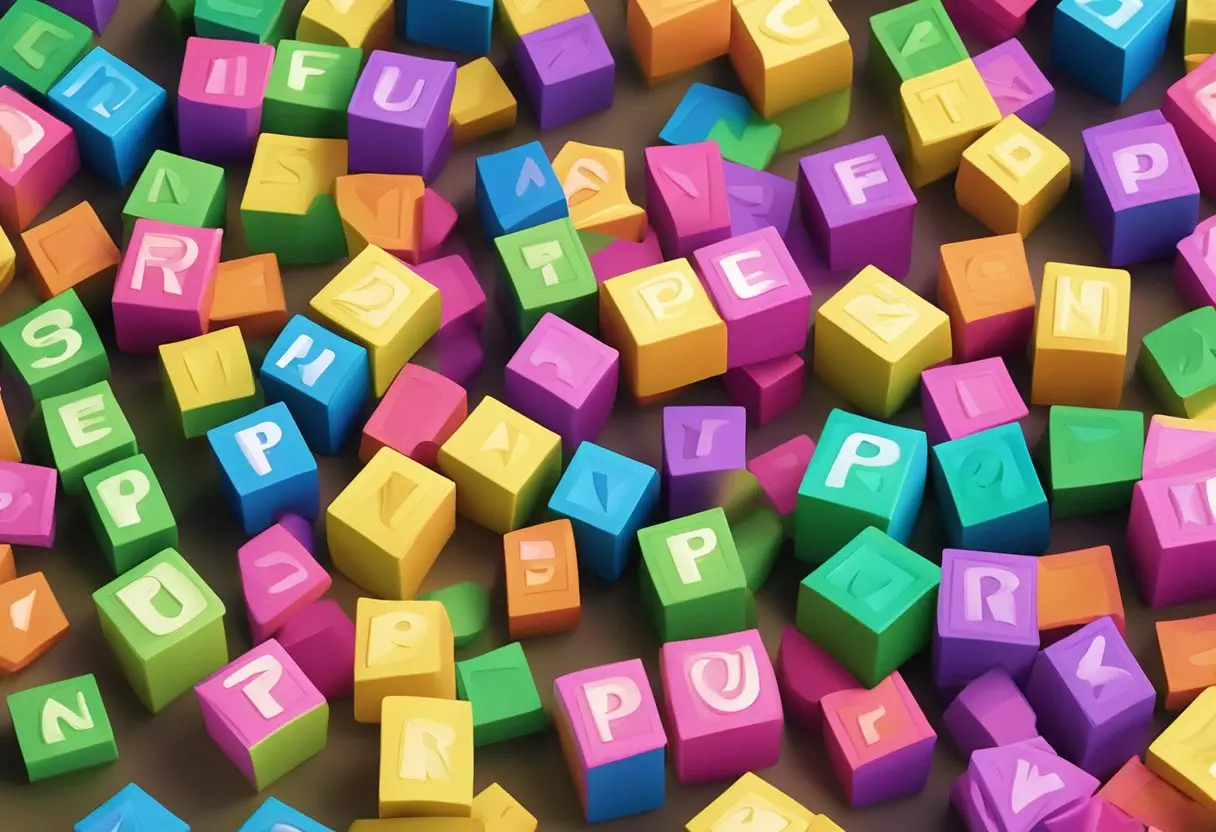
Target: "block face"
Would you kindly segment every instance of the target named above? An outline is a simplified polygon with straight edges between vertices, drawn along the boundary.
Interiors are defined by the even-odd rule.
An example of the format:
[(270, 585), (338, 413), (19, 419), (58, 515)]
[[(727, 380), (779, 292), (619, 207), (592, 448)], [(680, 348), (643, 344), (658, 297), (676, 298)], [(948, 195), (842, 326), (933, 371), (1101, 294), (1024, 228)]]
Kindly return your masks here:
[(1096, 795), (1144, 824), (1161, 828), (1173, 826), (1184, 829), (1200, 829), (1207, 820), (1207, 809), (1175, 789), (1149, 771), (1137, 756), (1130, 759), (1116, 775)]
[(392, 255), (413, 263), (419, 259), (424, 218), (423, 203), (426, 187), (421, 175), (363, 173), (340, 176), (334, 185), (334, 198), (341, 216), (349, 254), (354, 257), (368, 245), (376, 245)]
[(1216, 576), (1199, 560), (1208, 540), (1215, 536), (1211, 512), (1207, 509), (1205, 497), (1209, 479), (1206, 473), (1143, 480), (1134, 487), (1128, 530), (1129, 552), (1142, 597), (1151, 608), (1201, 600), (1210, 596), (1216, 586)]
[(6, 365), (17, 373), (28, 388), (34, 401), (70, 392), (109, 378), (110, 368), (105, 349), (91, 319), (74, 290), (69, 290), (48, 300), (0, 328), (0, 352)]
[(1077, 0), (1068, 0), (1057, 7), (1053, 24), (1051, 58), (1053, 63), (1068, 77), (1115, 104), (1122, 103), (1151, 72), (1161, 59), (1174, 6), (1173, 0), (1150, 0), (1135, 7), (1123, 6), (1113, 10), (1097, 9)]
[(1208, 422), (1155, 415), (1150, 418), (1144, 449), (1143, 479), (1201, 473), (1215, 466), (1216, 435), (1212, 437)]
[(333, 599), (323, 599), (293, 614), (277, 632), (275, 638), (328, 701), (333, 702), (351, 695), (353, 691), (353, 672), (356, 636), (354, 623)]
[(1050, 409), (1048, 424), (1049, 485), (1054, 516), (1064, 516), (1120, 510), (1129, 505), (1133, 487), (1140, 478), (1143, 467), (1144, 432), (1143, 415), (1138, 412), (1055, 406)]
[(92, 45), (92, 34), (86, 25), (37, 0), (18, 0), (8, 8), (0, 25), (0, 79), (29, 97), (46, 96), (52, 88)]
[(686, 257), (697, 249), (728, 238), (730, 231), (729, 207), (726, 196), (722, 154), (716, 141), (706, 141), (697, 143), (671, 147), (658, 146), (645, 148), (646, 187), (648, 218), (658, 237), (664, 253), (670, 258)]
[(83, 477), (92, 471), (133, 454), (138, 450), (135, 437), (107, 381), (101, 381), (75, 392), (47, 398), (41, 405), (50, 454), (58, 471), (65, 493), (78, 494), (83, 488)]
[(870, 18), (870, 42), (874, 61), (871, 65), (877, 80), (893, 95), (901, 83), (947, 67), (967, 58), (967, 52), (940, 0), (917, 0), (911, 3), (896, 7)]
[(627, 190), (626, 180), (625, 157), (622, 150), (570, 141), (565, 143), (553, 161), (554, 172), (562, 183), (570, 212), (570, 218), (576, 230), (595, 233), (630, 242), (640, 242), (647, 234), (647, 216), (645, 210), (632, 202)]
[(237, 40), (245, 42), (276, 45), (285, 35), (284, 0), (262, 0), (254, 7), (243, 7), (238, 10), (220, 0), (199, 0), (194, 6), (194, 18), (195, 28), (199, 37)]
[(425, 280), (440, 290), (442, 311), (441, 332), (465, 325), (477, 330), (484, 326), (486, 314), (486, 300), (485, 293), (467, 260), (459, 253), (420, 263), (414, 270)]
[(335, 6), (327, 2), (312, 2), (306, 4), (296, 28), (296, 35), (299, 40), (315, 43), (342, 45), (367, 49), (391, 40), (393, 24), (392, 4), (383, 0), (365, 0), (347, 6)]
[[(451, 142), (448, 121), (456, 80), (456, 63), (376, 50), (369, 57), (352, 95), (348, 109), (352, 169), (389, 173), (429, 175), (446, 161)], [(396, 146), (396, 152), (389, 152), (390, 146)]]
[(1207, 615), (1190, 618), (1156, 622), (1156, 634), (1163, 665), (1166, 685), (1165, 708), (1171, 711), (1180, 711), (1192, 702), (1216, 677), (1216, 671), (1211, 661), (1211, 645), (1216, 644), (1216, 616)]
[(731, 236), (736, 236), (771, 226), (783, 237), (790, 227), (796, 196), (796, 184), (783, 177), (724, 160), (723, 166), (729, 212), (731, 219)]
[(729, 828), (729, 824), (750, 823), (755, 820), (775, 825), (783, 823), (790, 829), (803, 829), (812, 832), (829, 832), (833, 827), (819, 825), (827, 818), (816, 815), (753, 773), (745, 773), (686, 825), (687, 832), (712, 832), (718, 829)]
[(1119, 631), (1124, 632), (1124, 610), (1110, 546), (1100, 546), (1087, 549), (1043, 556), (1038, 559), (1037, 602), (1039, 630), (1044, 644), (1049, 644), (1085, 625), (1104, 616), (1109, 616)]
[(502, 266), (508, 278), (519, 334), (526, 337), (545, 313), (552, 313), (589, 332), (596, 332), (597, 295), (598, 287), (584, 248), (570, 220), (563, 218), (499, 236), (494, 242)]
[(197, 437), (230, 420), (246, 415), (261, 404), (261, 395), (256, 386), (243, 338), (238, 327), (227, 327), (192, 338), (160, 346), (161, 369), (167, 399), (176, 411), (186, 437)]
[(237, 554), (245, 605), (255, 643), (259, 643), (274, 635), (293, 613), (319, 599), (330, 587), (331, 579), (306, 548), (283, 526), (275, 524), (240, 547)]
[(115, 823), (146, 824), (164, 832), (190, 832), (190, 827), (135, 784), (130, 783), (74, 826), (74, 832), (111, 832)]
[(1017, 38), (1009, 39), (973, 57), (973, 62), (980, 73), (1002, 116), (1015, 115), (1031, 127), (1041, 127), (1049, 118), (1055, 102), (1054, 88)]
[(1028, 415), (1028, 410), (1014, 384), (1002, 358), (993, 358), (932, 368), (923, 372), (921, 378), (922, 405), (929, 442), (934, 445), (1004, 424), (1018, 422)]
[(556, 520), (508, 533), (503, 539), (507, 603), (508, 626), (512, 639), (574, 630), (581, 617), (578, 556), (573, 527), (568, 518)]
[[(79, 171), (79, 151), (75, 133), (62, 121), (28, 100), (11, 87), (0, 87), (0, 110), (6, 121), (6, 131), (11, 137), (9, 147), (0, 161), (0, 221), (11, 232), (24, 230)], [(0, 57), (0, 74), (3, 74), (4, 59)]]
[(137, 218), (148, 218), (181, 225), (201, 227), (223, 227), (225, 223), (226, 203), (224, 168), (156, 149), (141, 173), (123, 209), (124, 227), (129, 230)]
[(15, 462), (0, 462), (0, 488), (14, 497), (10, 503), (0, 511), (0, 542), (17, 545), (49, 547), (53, 545), (55, 534), (55, 505), (59, 475), (55, 469)]
[(473, 797), (473, 724), (472, 709), (469, 703), (411, 696), (394, 696), (386, 698), (381, 732), (379, 789), (380, 817), (432, 817), (469, 816)]
[(50, 649), (68, 630), (68, 622), (53, 593), (43, 572), (35, 572), (0, 584), (0, 606), (9, 612), (0, 628), (5, 640), (0, 645), (0, 673), (7, 675), (22, 670)]
[(595, 18), (588, 13), (521, 35), (514, 50), (523, 85), (528, 92), (542, 130), (554, 128), (610, 108), (613, 102), (615, 62)]
[(175, 518), (153, 469), (145, 456), (139, 454), (92, 471), (83, 478), (83, 487), (88, 499), (86, 505), (94, 533), (115, 574), (121, 574), (164, 549), (178, 546), (178, 534)]
[(187, 39), (178, 90), (177, 115), (179, 146), (184, 156), (220, 164), (242, 162), (252, 159), (262, 122), (264, 96), (275, 54), (272, 45), (203, 37), (191, 37)]
[(1216, 308), (1200, 307), (1160, 326), (1145, 335), (1137, 367), (1171, 415), (1195, 418), (1216, 402), (1216, 366), (1209, 366), (1207, 344), (1216, 338)]
[[(516, 122), (517, 105), (515, 96), (507, 86), (493, 63), (488, 58), (482, 57), (458, 67), (451, 110), (451, 119), (455, 143), (459, 146), (495, 132), (510, 129)], [(462, 4), (462, 8), (476, 7), (476, 4)]]
[(118, 754), (113, 732), (95, 678), (90, 674), (10, 694), (7, 703), (26, 770), (31, 782), (115, 761)]
[(484, 789), (475, 796), (471, 809), (471, 817), (484, 823), (487, 829), (504, 832), (537, 832), (538, 820), (498, 784), (494, 783)]
[(746, 464), (746, 416), (742, 408), (717, 406), (663, 408), (663, 487), (667, 496), (667, 514), (672, 517), (680, 517), (707, 510), (722, 503), (727, 481), (733, 472), (742, 470)]
[(488, 237), (494, 238), (534, 226), (568, 217), (569, 212), (562, 186), (540, 143), (532, 142), (498, 153), (478, 157), (476, 164), (476, 201), (482, 224)]
[[(1001, 114), (983, 79), (973, 63), (968, 58), (905, 81), (899, 88), (904, 123), (909, 135), (910, 155), (908, 178), (912, 187), (918, 188), (947, 176), (958, 168), (964, 149), (1001, 120)], [(936, 4), (936, 0), (926, 0), (926, 4)]]
[(383, 601), (360, 597), (356, 609), (355, 673), (354, 707), (356, 719), (361, 722), (377, 722), (381, 720), (382, 700), (390, 696), (412, 696), (453, 699), (456, 695), (452, 629), (445, 607), (437, 601)]
[(250, 339), (264, 337), (280, 332), (287, 323), (288, 311), (277, 257), (272, 253), (251, 256), (219, 263), (216, 270), (215, 285), (209, 316), (210, 326), (213, 330), (236, 325), (244, 337)]
[(460, 698), (470, 702), (473, 709), (474, 746), (480, 746), (538, 732), (547, 728), (547, 718), (522, 646), (517, 641), (456, 664), (456, 680)]
[(968, 683), (943, 713), (943, 720), (957, 747), (964, 757), (970, 758), (974, 751), (1008, 745), (1038, 737), (1035, 712), (1004, 668), (994, 668)]
[(365, 426), (360, 451), (360, 458), (366, 461), (381, 447), (388, 447), (427, 466), (435, 466), (439, 447), (451, 436), (467, 416), (467, 394), (463, 387), (435, 372), (414, 364), (407, 364), (397, 375)]
[(1192, 233), (1179, 240), (1176, 247), (1177, 254), (1175, 260), (1173, 274), (1175, 287), (1188, 306), (1194, 307), (1208, 305), (1216, 295), (1216, 250), (1212, 249), (1213, 237), (1216, 232), (1216, 222), (1209, 218), (1200, 222)]
[(1022, 237), (1017, 233), (942, 245), (940, 251), (938, 289), (938, 305), (950, 316), (954, 359), (959, 362), (1023, 352), (1032, 334), (1035, 314), (1035, 290), (1031, 280)]
[(1216, 168), (1202, 156), (1216, 138), (1216, 130), (1212, 128), (1210, 111), (1214, 107), (1209, 95), (1216, 65), (1205, 60), (1173, 84), (1167, 91), (1162, 104), (1162, 111), (1166, 119), (1174, 126), (1180, 143), (1189, 159), (1193, 159), (1192, 167), (1201, 188), (1205, 194), (1210, 194), (1216, 184)]
[(38, 293), (44, 298), (51, 298), (77, 286), (83, 296), (91, 300), (109, 289), (120, 259), (119, 251), (89, 203), (82, 202), (47, 221), (22, 233), (21, 241), (33, 270), (33, 277)]
[(1216, 711), (1216, 691), (1210, 688), (1200, 694), (1157, 738), (1149, 747), (1146, 756), (1146, 764), (1149, 770), (1185, 795), (1198, 803), (1210, 813), (1214, 804), (1213, 790), (1210, 783), (1211, 749), (1213, 742), (1212, 722)]

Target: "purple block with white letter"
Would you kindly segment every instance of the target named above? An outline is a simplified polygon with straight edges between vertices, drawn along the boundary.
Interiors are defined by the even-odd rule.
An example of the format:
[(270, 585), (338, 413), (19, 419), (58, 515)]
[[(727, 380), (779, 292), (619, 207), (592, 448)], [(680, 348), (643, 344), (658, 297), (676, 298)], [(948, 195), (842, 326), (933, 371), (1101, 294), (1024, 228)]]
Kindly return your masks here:
[(1089, 799), (1099, 785), (1097, 780), (1055, 753), (1044, 742), (1036, 739), (1010, 745), (976, 751), (972, 756), (965, 777), (969, 779), (967, 791), (972, 799), (970, 809), (988, 821), (987, 825), (975, 826), (973, 821), (969, 824), (972, 829), (995, 830), (1002, 832), (1041, 832), (1045, 820), (1066, 808)]
[(1193, 233), (1177, 242), (1177, 252), (1173, 272), (1175, 287), (1186, 302), (1193, 307), (1216, 305), (1216, 215), (1204, 220), (1197, 225)]
[(614, 97), (614, 60), (594, 17), (589, 13), (520, 36), (516, 48), (516, 63), (542, 130), (548, 130), (610, 108)]
[(1002, 668), (993, 668), (968, 684), (944, 711), (942, 719), (962, 756), (968, 759), (975, 750), (1011, 744), (1038, 736), (1036, 725), (1036, 714), (1008, 673)]
[(1051, 114), (1055, 99), (1055, 90), (1018, 39), (1012, 38), (975, 56), (972, 60), (999, 109), (1001, 116), (1016, 115), (1029, 126), (1038, 127), (1046, 123)]
[(1000, 356), (971, 362), (942, 365), (923, 371), (921, 375), (921, 397), (925, 428), (930, 444), (934, 445), (1022, 419), (1028, 415), (1028, 410)]
[(677, 518), (720, 506), (720, 490), (733, 472), (746, 468), (746, 414), (744, 408), (732, 406), (676, 406), (663, 409), (663, 454), (662, 477), (670, 517)]
[(732, 236), (737, 236), (769, 226), (774, 227), (783, 238), (787, 232), (792, 218), (796, 192), (796, 183), (773, 173), (724, 160), (723, 167), (731, 225), (730, 231)]

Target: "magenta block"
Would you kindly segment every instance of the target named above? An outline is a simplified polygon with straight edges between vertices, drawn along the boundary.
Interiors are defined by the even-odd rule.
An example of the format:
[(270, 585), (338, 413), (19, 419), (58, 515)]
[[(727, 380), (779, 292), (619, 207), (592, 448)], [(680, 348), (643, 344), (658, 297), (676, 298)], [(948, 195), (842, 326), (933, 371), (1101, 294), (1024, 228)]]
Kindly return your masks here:
[(942, 4), (959, 32), (975, 38), (985, 43), (999, 43), (1017, 34), (1025, 24), (1025, 17), (1018, 18), (1012, 27), (1006, 22), (992, 13), (993, 0), (942, 0)]
[(282, 524), (275, 524), (251, 539), (238, 549), (238, 562), (245, 605), (254, 644), (258, 644), (275, 634), (293, 614), (320, 598), (331, 586), (332, 580), (303, 544)]
[(141, 218), (136, 221), (117, 274), (112, 295), (112, 305), (117, 345), (122, 352), (152, 352), (160, 345), (198, 336), (207, 332), (216, 271), (220, 256), (222, 229), (190, 227)]
[(1141, 480), (1134, 488), (1128, 528), (1128, 550), (1142, 599), (1152, 608), (1216, 599), (1216, 563), (1211, 554), (1216, 542), (1216, 517), (1213, 513), (1214, 501), (1209, 497), (1216, 489), (1216, 470), (1165, 478)]
[(104, 31), (118, 7), (119, 0), (47, 0), (47, 4), (85, 24), (97, 35), (101, 35)]
[(421, 203), (422, 223), (419, 261), (432, 260), (439, 256), (444, 246), (455, 227), (457, 219), (457, 212), (449, 202), (428, 186), (424, 192)]
[(1191, 165), (1202, 192), (1209, 197), (1216, 196), (1216, 86), (1216, 60), (1209, 58), (1198, 67), (1174, 83), (1166, 92), (1161, 109), (1164, 116), (1175, 129), (1179, 141)]
[(598, 284), (611, 278), (663, 262), (664, 256), (657, 236), (652, 228), (648, 228), (642, 240), (636, 243), (628, 240), (615, 240), (595, 253), (588, 256)]
[(1049, 817), (1043, 822), (1043, 832), (1145, 832), (1145, 826), (1095, 794), (1089, 800), (1064, 809)]
[(76, 135), (69, 126), (26, 99), (10, 87), (0, 87), (0, 131), (5, 135), (0, 147), (0, 222), (10, 233), (25, 229), (79, 171), (80, 161)]
[(676, 406), (663, 408), (662, 479), (669, 516), (675, 519), (719, 506), (724, 487), (732, 473), (746, 468), (746, 413), (742, 407), (728, 406)]
[(785, 712), (791, 720), (808, 731), (821, 732), (823, 721), (822, 699), (829, 694), (844, 690), (862, 688), (862, 684), (830, 655), (791, 625), (787, 625), (782, 632), (775, 665), (775, 672)]
[[(1216, 430), (1201, 429), (1205, 422), (1187, 422), (1167, 417), (1155, 416), (1150, 419), (1143, 456), (1142, 478), (1147, 479), (1197, 474), (1207, 471), (1216, 471)], [(1197, 425), (1193, 430), (1191, 424)]]
[(468, 262), (459, 255), (449, 255), (413, 266), (412, 271), (440, 290), (442, 316), (441, 321), (441, 330), (454, 325), (468, 325), (479, 330), (484, 324), (486, 316), (486, 296)]
[(292, 658), (301, 670), (328, 701), (332, 702), (353, 694), (353, 671), (356, 633), (354, 623), (337, 602), (331, 599), (322, 599), (296, 612), (286, 621), (275, 635), (275, 639)]
[(1036, 714), (1008, 673), (1002, 668), (994, 668), (967, 684), (943, 713), (943, 721), (963, 758), (968, 759), (975, 750), (1017, 743), (1038, 736), (1036, 725)]
[(290, 513), (281, 515), (276, 522), (285, 529), (310, 553), (315, 550), (315, 535), (312, 521), (300, 515)]
[(731, 369), (724, 375), (723, 380), (730, 402), (745, 408), (749, 421), (756, 426), (762, 426), (797, 406), (801, 402), (805, 384), (805, 361), (798, 355), (794, 354)]
[(394, 379), (365, 426), (360, 449), (360, 458), (366, 462), (382, 447), (388, 447), (429, 467), (434, 467), (439, 447), (451, 436), (467, 416), (467, 394), (464, 388), (440, 374), (413, 363), (407, 363)]
[(888, 140), (882, 135), (805, 157), (799, 163), (798, 189), (802, 208), (802, 220), (811, 238), (831, 269), (854, 271), (873, 264), (897, 280), (906, 277), (911, 263), (913, 220), (917, 200), (895, 158)]
[(815, 443), (806, 434), (801, 434), (748, 461), (747, 468), (757, 479), (778, 513), (784, 517), (792, 515), (796, 507), (798, 490), (815, 448)]
[(728, 336), (727, 368), (740, 367), (800, 352), (805, 346), (810, 322), (811, 292), (776, 230), (767, 227), (738, 237), (734, 237), (697, 249), (694, 254), (695, 266), (715, 305), (726, 324)]
[(1192, 307), (1216, 305), (1216, 228), (1216, 216), (1201, 221), (1192, 233), (1178, 241), (1173, 272), (1175, 286), (1182, 298)]
[(994, 357), (966, 363), (941, 365), (922, 372), (921, 396), (925, 427), (930, 444), (937, 444), (1012, 422), (1017, 422), (1028, 415), (1028, 409), (1012, 381), (1002, 358)]
[(708, 141), (678, 146), (655, 146), (645, 148), (646, 192), (648, 218), (668, 259), (690, 256), (695, 250), (730, 237), (731, 224), (721, 154), (717, 142)]
[(617, 392), (619, 372), (619, 352), (552, 313), (546, 313), (524, 340), (505, 367), (505, 401), (511, 407), (560, 435), (567, 448), (573, 450), (583, 441), (594, 441), (610, 417)]
[[(1002, 116), (1015, 115), (1030, 126), (1039, 127), (1046, 123), (1054, 107), (1055, 90), (1018, 39), (1010, 39), (975, 56), (972, 60), (993, 97)], [(987, 0), (954, 0), (963, 4), (971, 4)]]
[(485, 352), (481, 342), (481, 332), (468, 324), (450, 326), (433, 336), (411, 360), (440, 374), (459, 385), (469, 385), (485, 363)]
[(589, 13), (522, 35), (518, 40), (515, 51), (516, 65), (535, 112), (541, 130), (548, 130), (610, 108), (614, 97), (614, 60), (593, 15)]
[(48, 548), (54, 544), (58, 474), (55, 469), (28, 464), (0, 461), (0, 543)]
[(783, 237), (787, 232), (792, 218), (796, 194), (796, 185), (793, 181), (769, 172), (724, 160), (723, 166), (731, 223), (731, 236), (737, 236), (771, 226)]
[(261, 127), (265, 91), (276, 51), (272, 45), (195, 37), (187, 39), (177, 98), (177, 126), (180, 150), (183, 155), (218, 164), (250, 163)]
[(970, 794), (971, 813), (987, 820), (988, 825), (978, 826), (970, 823), (972, 829), (990, 829), (1002, 832), (1041, 832), (1046, 819), (1065, 809), (1088, 800), (1099, 784), (1095, 778), (1056, 754), (1042, 740), (1032, 739), (1021, 743), (979, 750), (973, 754), (965, 776), (969, 782), (964, 788)]

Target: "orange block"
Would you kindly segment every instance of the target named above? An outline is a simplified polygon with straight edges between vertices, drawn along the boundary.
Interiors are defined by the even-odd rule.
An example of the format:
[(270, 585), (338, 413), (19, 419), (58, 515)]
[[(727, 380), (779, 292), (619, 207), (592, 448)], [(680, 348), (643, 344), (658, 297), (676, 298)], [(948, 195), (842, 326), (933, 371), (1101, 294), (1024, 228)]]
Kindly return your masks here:
[(1110, 615), (1121, 634), (1125, 631), (1124, 611), (1110, 547), (1105, 545), (1086, 549), (1038, 557), (1038, 623), (1044, 646), (1053, 643), (1092, 621)]
[(1216, 614), (1183, 619), (1156, 622), (1156, 631), (1163, 664), (1166, 684), (1165, 708), (1171, 711), (1182, 711), (1207, 687), (1216, 685)]
[(29, 229), (21, 234), (23, 246), (31, 265), (39, 294), (45, 299), (55, 296), (73, 287), (85, 298), (104, 291), (108, 297), (121, 256), (120, 252), (89, 203), (83, 202), (42, 224)]
[(629, 0), (627, 8), (627, 33), (642, 71), (649, 83), (654, 84), (727, 54), (730, 44), (732, 0)]
[(504, 536), (504, 547), (509, 635), (513, 639), (565, 632), (577, 628), (581, 615), (579, 584), (576, 550), (571, 522), (564, 518), (510, 532)]
[(68, 631), (68, 622), (43, 573), (38, 572), (0, 584), (0, 676), (18, 671), (26, 667), (52, 647)]
[(1143, 824), (1167, 832), (1210, 832), (1213, 827), (1213, 820), (1203, 807), (1178, 791), (1148, 770), (1138, 757), (1132, 757), (1098, 792), (1098, 796)]
[(954, 361), (961, 362), (1015, 352), (1022, 352), (1030, 337), (1034, 323), (1035, 295), (1022, 236), (1016, 234), (1007, 234), (941, 245), (939, 259), (938, 304), (950, 318)]
[(212, 331), (236, 325), (246, 339), (273, 335), (282, 329), (289, 318), (277, 256), (272, 252), (219, 263), (216, 273), (214, 291), (209, 319)]
[(371, 243), (397, 257), (416, 260), (421, 245), (422, 225), (422, 200), (426, 185), (421, 176), (367, 173), (337, 177), (335, 188), (335, 199), (346, 237), (349, 256), (353, 258)]
[(13, 462), (20, 462), (22, 458), (21, 451), (5, 406), (3, 399), (0, 399), (0, 461)]
[(7, 544), (0, 544), (0, 585), (16, 579), (15, 561), (11, 545)]

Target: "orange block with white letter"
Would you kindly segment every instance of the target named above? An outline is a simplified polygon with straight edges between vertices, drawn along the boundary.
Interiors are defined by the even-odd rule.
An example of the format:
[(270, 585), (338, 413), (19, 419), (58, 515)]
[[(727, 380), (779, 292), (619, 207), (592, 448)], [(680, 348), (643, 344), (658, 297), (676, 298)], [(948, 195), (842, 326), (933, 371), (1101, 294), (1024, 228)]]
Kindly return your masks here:
[(513, 640), (568, 631), (577, 627), (581, 617), (578, 564), (572, 525), (568, 518), (557, 520), (525, 528), (506, 534), (503, 539), (504, 549), (509, 634)]
[(958, 168), (965, 149), (1001, 120), (1001, 114), (984, 80), (972, 61), (964, 60), (904, 82), (900, 88), (903, 117), (909, 140), (910, 163), (907, 175), (911, 185), (917, 188), (947, 176)]
[(732, 17), (732, 0), (627, 0), (627, 33), (642, 71), (648, 82), (654, 84), (727, 54), (730, 49)]

